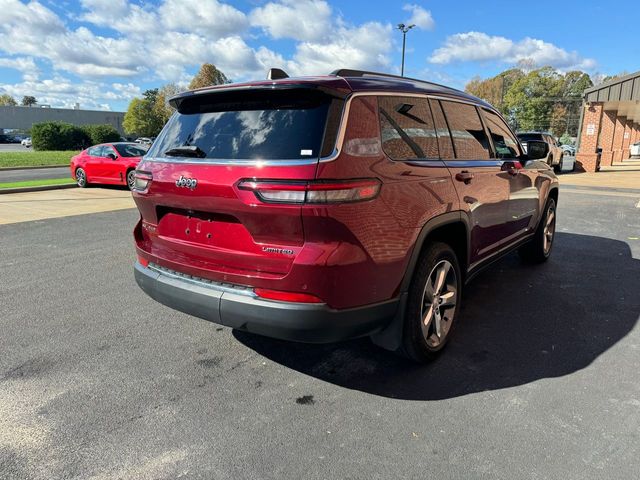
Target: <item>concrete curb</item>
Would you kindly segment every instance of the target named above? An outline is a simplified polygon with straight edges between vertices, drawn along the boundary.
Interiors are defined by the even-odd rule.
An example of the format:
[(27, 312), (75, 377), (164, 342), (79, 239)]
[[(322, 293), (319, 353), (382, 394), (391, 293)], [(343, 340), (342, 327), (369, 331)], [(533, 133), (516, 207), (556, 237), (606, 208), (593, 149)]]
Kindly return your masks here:
[(74, 188), (77, 188), (77, 184), (73, 183), (69, 183), (70, 184), (48, 185), (27, 187), (7, 188), (0, 188), (0, 195), (4, 194), (21, 193), (54, 190)]
[(69, 164), (64, 164), (60, 165), (56, 165), (38, 166), (34, 166), (12, 167), (0, 167), (0, 171), (22, 170), (44, 169), (49, 168), (62, 168), (64, 167), (69, 168)]

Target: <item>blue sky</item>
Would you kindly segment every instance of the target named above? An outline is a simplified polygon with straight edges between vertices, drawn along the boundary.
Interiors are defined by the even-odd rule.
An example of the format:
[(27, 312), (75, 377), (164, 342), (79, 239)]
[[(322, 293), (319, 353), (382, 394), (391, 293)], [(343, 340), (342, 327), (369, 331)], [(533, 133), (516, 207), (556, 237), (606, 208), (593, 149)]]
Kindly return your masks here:
[(640, 48), (634, 34), (638, 25), (636, 12), (600, 1), (528, 2), (501, 1), (493, 2), (462, 1), (262, 0), (160, 0), (152, 2), (133, 0), (30, 1), (0, 0), (0, 93), (7, 93), (19, 100), (24, 95), (34, 95), (40, 102), (58, 106), (71, 106), (78, 101), (83, 108), (124, 110), (132, 97), (140, 95), (142, 91), (171, 82), (186, 84), (202, 62), (214, 63), (233, 80), (263, 78), (268, 67), (278, 66), (295, 75), (322, 74), (342, 66), (400, 73), (401, 35), (395, 28), (398, 22), (411, 22), (417, 25), (408, 35), (405, 74), (462, 88), (473, 76), (489, 77), (525, 59), (537, 65), (550, 65), (561, 71), (580, 68), (595, 76), (640, 70)]

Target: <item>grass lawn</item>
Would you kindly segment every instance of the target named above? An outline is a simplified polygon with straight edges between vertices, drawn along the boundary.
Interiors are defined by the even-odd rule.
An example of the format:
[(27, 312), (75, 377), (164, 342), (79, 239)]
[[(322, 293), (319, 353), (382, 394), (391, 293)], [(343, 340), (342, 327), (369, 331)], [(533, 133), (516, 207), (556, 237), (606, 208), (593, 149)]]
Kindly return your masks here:
[(70, 178), (65, 179), (42, 179), (26, 181), (14, 182), (0, 183), (0, 189), (12, 188), (40, 186), (51, 185), (72, 184), (76, 182)]
[(79, 151), (27, 151), (13, 152), (9, 151), (7, 152), (0, 152), (0, 168), (5, 167), (43, 166), (57, 166), (61, 165), (68, 166), (72, 156), (76, 155)]

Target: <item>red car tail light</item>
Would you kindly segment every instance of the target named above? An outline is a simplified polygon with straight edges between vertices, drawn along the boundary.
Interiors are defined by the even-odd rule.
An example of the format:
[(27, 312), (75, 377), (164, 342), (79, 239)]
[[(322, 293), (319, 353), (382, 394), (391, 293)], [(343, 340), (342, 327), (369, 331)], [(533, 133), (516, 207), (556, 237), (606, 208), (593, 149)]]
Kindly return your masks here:
[(138, 261), (144, 268), (148, 267), (149, 261), (141, 256), (139, 254), (138, 257)]
[(257, 198), (266, 203), (309, 204), (324, 204), (354, 202), (370, 200), (376, 197), (380, 190), (381, 182), (376, 179), (359, 179), (357, 180), (315, 181), (303, 182), (295, 181), (261, 180), (242, 180), (238, 185), (238, 189), (253, 191)]
[(139, 192), (143, 192), (148, 189), (149, 185), (153, 178), (152, 174), (149, 172), (137, 171), (136, 169), (134, 176), (135, 181), (134, 186), (134, 190)]
[(321, 299), (313, 295), (302, 293), (289, 292), (272, 290), (260, 288), (255, 288), (254, 291), (258, 297), (271, 300), (300, 303), (324, 303)]

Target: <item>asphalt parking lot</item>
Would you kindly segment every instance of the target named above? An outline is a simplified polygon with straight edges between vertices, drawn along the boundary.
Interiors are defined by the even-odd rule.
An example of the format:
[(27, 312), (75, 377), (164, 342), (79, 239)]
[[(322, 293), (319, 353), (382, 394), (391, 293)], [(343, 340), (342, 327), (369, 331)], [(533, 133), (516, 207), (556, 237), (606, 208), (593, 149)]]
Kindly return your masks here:
[(325, 346), (291, 344), (234, 332), (165, 308), (146, 297), (136, 286), (131, 272), (134, 259), (131, 232), (138, 214), (132, 209), (0, 226), (0, 294), (1, 304), (0, 367), (0, 479), (94, 478), (205, 479), (319, 478), (588, 479), (636, 478), (640, 467), (640, 294), (640, 194), (575, 188), (563, 188), (559, 205), (558, 234), (552, 258), (545, 266), (523, 267), (513, 254), (479, 276), (465, 291), (463, 315), (454, 341), (438, 361), (428, 366), (415, 366), (372, 346), (367, 339)]
[(71, 173), (68, 166), (62, 167), (37, 168), (25, 169), (10, 169), (0, 170), (0, 183), (7, 182), (16, 182), (43, 179), (50, 179), (69, 178), (71, 183)]
[(33, 151), (33, 149), (32, 148), (28, 148), (24, 146), (19, 143), (13, 143), (11, 144), (0, 144), (0, 152), (10, 152), (29, 151)]

